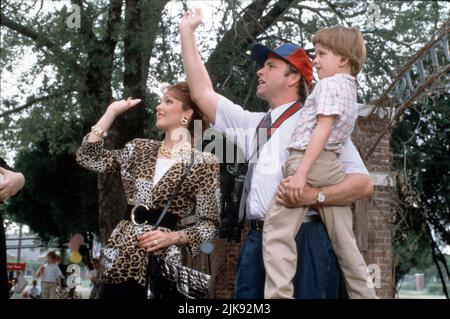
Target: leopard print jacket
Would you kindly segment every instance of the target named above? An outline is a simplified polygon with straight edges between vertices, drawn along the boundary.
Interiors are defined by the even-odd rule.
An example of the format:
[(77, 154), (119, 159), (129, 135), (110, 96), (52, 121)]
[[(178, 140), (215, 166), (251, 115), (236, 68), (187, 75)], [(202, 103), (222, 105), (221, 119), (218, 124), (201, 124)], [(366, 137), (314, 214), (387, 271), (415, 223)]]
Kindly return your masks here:
[[(88, 142), (86, 136), (76, 154), (76, 160), (82, 166), (97, 173), (108, 174), (120, 172), (127, 201), (129, 205), (145, 205), (151, 208), (163, 208), (181, 177), (187, 164), (191, 161), (191, 152), (187, 151), (176, 161), (154, 186), (153, 180), (158, 152), (161, 142), (147, 139), (135, 139), (125, 145), (124, 149), (116, 150), (108, 150), (103, 147), (103, 141), (93, 142)], [(192, 257), (198, 254), (200, 246), (203, 242), (212, 241), (217, 233), (219, 222), (220, 192), (219, 181), (219, 166), (217, 157), (212, 154), (194, 150), (194, 163), (190, 173), (184, 181), (168, 212), (177, 214), (182, 218), (190, 214), (195, 208), (196, 223), (184, 229), (188, 238), (187, 248)], [(108, 241), (102, 251), (103, 281), (107, 283), (120, 283), (132, 279), (145, 286), (147, 282), (146, 276), (148, 261), (148, 254), (144, 249), (137, 247), (137, 237), (152, 229), (152, 225), (137, 226), (126, 220), (122, 220), (115, 228)], [(156, 253), (164, 258), (177, 263), (181, 263), (180, 247), (173, 245)], [(161, 231), (171, 231), (161, 227)]]

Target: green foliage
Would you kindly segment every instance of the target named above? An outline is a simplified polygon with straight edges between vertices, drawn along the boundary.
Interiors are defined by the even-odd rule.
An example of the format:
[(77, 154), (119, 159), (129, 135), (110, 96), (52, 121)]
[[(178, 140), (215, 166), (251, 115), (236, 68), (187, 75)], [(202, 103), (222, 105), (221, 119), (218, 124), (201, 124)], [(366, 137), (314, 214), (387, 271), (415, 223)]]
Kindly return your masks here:
[(43, 238), (56, 238), (66, 241), (71, 233), (87, 231), (96, 232), (98, 228), (97, 223), (97, 198), (96, 179), (95, 175), (84, 170), (76, 163), (73, 155), (66, 152), (55, 154), (50, 154), (48, 141), (44, 139), (27, 150), (22, 151), (17, 155), (16, 168), (26, 176), (26, 186), (20, 196), (10, 200), (6, 206), (6, 212), (14, 221), (28, 225)]
[(407, 229), (403, 232), (402, 237), (397, 239), (394, 243), (395, 265), (396, 282), (399, 282), (403, 277), (405, 275), (415, 270), (422, 271), (430, 267), (435, 267), (432, 260), (430, 244), (423, 237), (418, 237), (415, 231)]
[(436, 295), (442, 295), (443, 291), (442, 286), (440, 283), (431, 283), (432, 284), (428, 284), (426, 287), (428, 293)]
[(431, 262), (431, 239), (426, 229), (428, 223), (432, 227), (437, 242), (443, 245), (450, 245), (450, 188), (450, 129), (450, 123), (449, 94), (444, 94), (434, 98), (425, 99), (423, 103), (418, 103), (415, 109), (410, 109), (406, 111), (401, 120), (395, 127), (391, 136), (391, 145), (394, 152), (394, 166), (399, 173), (397, 183), (398, 205), (396, 220), (397, 233), (395, 247), (398, 262), (397, 269), (397, 276), (400, 277), (414, 267), (424, 267)]

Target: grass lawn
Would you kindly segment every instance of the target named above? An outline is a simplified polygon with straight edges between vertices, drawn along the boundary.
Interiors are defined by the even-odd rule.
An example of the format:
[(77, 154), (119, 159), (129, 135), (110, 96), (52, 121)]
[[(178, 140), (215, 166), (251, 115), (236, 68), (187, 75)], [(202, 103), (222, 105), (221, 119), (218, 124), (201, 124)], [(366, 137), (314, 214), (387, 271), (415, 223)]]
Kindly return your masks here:
[(445, 299), (445, 297), (442, 293), (442, 295), (433, 294), (429, 294), (427, 290), (400, 290), (399, 293), (399, 299)]

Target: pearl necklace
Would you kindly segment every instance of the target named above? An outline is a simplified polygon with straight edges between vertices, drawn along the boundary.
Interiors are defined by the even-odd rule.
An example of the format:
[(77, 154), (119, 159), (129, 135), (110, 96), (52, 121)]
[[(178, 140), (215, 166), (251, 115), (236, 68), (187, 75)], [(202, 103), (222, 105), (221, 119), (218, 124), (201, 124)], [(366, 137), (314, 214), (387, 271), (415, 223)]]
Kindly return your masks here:
[(176, 150), (173, 150), (168, 147), (165, 142), (166, 141), (162, 141), (159, 149), (159, 153), (164, 156), (171, 158), (177, 157), (181, 155), (186, 151), (191, 149), (191, 145), (189, 143), (185, 143), (180, 146), (181, 147), (176, 147)]

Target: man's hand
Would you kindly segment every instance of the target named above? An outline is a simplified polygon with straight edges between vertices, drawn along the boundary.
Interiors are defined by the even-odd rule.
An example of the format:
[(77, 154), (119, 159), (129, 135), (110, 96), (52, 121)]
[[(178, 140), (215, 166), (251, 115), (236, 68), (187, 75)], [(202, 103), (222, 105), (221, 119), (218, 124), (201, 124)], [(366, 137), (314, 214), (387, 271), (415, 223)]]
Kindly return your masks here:
[(0, 167), (0, 173), (3, 177), (3, 181), (0, 182), (0, 201), (4, 201), (17, 194), (24, 186), (25, 180), (24, 176), (20, 173), (13, 172), (9, 170)]
[(287, 191), (287, 186), (291, 176), (290, 176), (282, 180), (282, 181), (278, 187), (276, 200), (282, 205), (286, 207), (291, 208), (306, 206), (314, 205), (316, 202), (316, 198), (319, 190), (313, 187), (306, 183), (303, 189), (303, 194), (298, 196), (297, 198), (293, 198)]
[(202, 23), (203, 16), (201, 8), (195, 8), (194, 11), (190, 10), (187, 11), (184, 15), (179, 25), (179, 29), (180, 33), (186, 31), (188, 31), (195, 32), (196, 28)]

